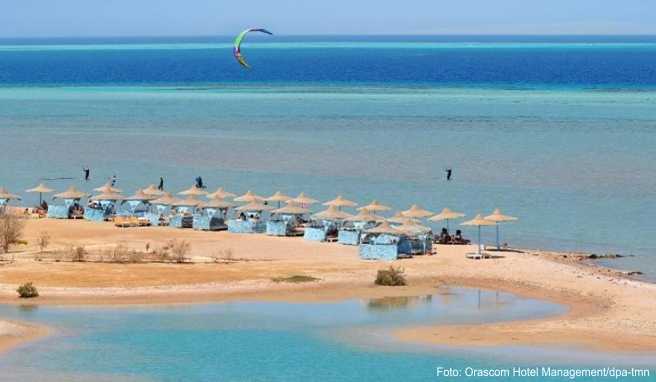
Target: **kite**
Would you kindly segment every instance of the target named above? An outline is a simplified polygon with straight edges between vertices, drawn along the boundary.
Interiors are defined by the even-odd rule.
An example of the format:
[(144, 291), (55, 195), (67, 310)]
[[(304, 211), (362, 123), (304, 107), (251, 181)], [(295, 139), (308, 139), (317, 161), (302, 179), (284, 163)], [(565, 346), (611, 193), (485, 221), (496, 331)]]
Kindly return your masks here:
[(240, 33), (235, 39), (233, 53), (235, 58), (242, 67), (246, 68), (250, 68), (250, 65), (246, 62), (244, 57), (241, 52), (241, 45), (244, 39), (248, 33), (253, 32), (257, 32), (264, 33), (270, 35), (274, 34), (265, 29), (261, 28), (249, 28)]

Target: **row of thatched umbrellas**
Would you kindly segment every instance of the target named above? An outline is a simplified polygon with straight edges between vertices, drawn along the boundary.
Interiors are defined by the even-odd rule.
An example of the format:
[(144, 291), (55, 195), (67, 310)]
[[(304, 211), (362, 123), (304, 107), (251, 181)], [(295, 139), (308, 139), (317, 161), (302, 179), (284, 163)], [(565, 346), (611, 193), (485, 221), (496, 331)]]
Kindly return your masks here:
[[(101, 201), (146, 201), (153, 204), (224, 209), (235, 207), (236, 211), (270, 211), (281, 214), (310, 214), (309, 206), (320, 201), (301, 193), (295, 197), (286, 195), (279, 191), (267, 198), (249, 191), (240, 196), (220, 188), (211, 193), (193, 186), (177, 194), (187, 197), (182, 200), (151, 185), (137, 191), (133, 196), (121, 196), (122, 191), (108, 183), (95, 189), (99, 194), (90, 197), (90, 200)], [(369, 230), (370, 233), (395, 234), (413, 232), (427, 232), (431, 229), (421, 225), (420, 219), (427, 219), (434, 222), (446, 221), (448, 231), (450, 220), (462, 218), (465, 214), (445, 208), (437, 215), (414, 204), (407, 210), (401, 211), (388, 219), (378, 214), (392, 209), (376, 200), (356, 209), (360, 212), (354, 215), (346, 212), (341, 208), (355, 208), (358, 204), (339, 195), (335, 199), (322, 203), (327, 209), (311, 216), (316, 220), (335, 220), (367, 222), (380, 222), (381, 224)], [(486, 226), (496, 226), (496, 239), (497, 249), (500, 249), (499, 233), (499, 223), (514, 221), (518, 218), (502, 214), (499, 209), (495, 209), (492, 214), (484, 217), (480, 213), (473, 219), (461, 224), (467, 226), (474, 226), (478, 228), (479, 252), (481, 227)], [(54, 195), (54, 198), (65, 199), (80, 199), (89, 195), (72, 186), (65, 191)], [(39, 194), (41, 202), (43, 193), (50, 193), (55, 191), (40, 183), (38, 186), (25, 191)], [(16, 195), (12, 194), (0, 186), (0, 200), (21, 199)], [(278, 203), (278, 208), (270, 207), (269, 202)], [(195, 198), (205, 196), (209, 201), (202, 201)], [(234, 202), (243, 202), (242, 206), (237, 206)], [(389, 223), (400, 225), (393, 228)], [(287, 205), (282, 207), (282, 202)]]

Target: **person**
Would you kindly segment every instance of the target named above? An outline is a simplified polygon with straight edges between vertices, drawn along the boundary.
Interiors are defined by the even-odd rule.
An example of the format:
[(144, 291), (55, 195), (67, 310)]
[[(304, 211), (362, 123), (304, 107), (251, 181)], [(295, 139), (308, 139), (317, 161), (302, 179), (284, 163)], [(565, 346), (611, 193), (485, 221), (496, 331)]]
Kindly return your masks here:
[(161, 176), (160, 175), (159, 181), (158, 190), (163, 191), (164, 189), (164, 178)]
[(461, 230), (457, 230), (455, 235), (454, 238), (454, 242), (457, 244), (468, 244), (471, 242), (468, 240), (463, 238)]
[(88, 182), (90, 179), (90, 169), (88, 166), (83, 168), (84, 178), (84, 180)]
[(117, 180), (117, 176), (114, 174), (113, 176), (112, 174), (111, 181), (111, 185), (113, 188), (116, 184)]
[(451, 181), (452, 175), (453, 172), (451, 168), (447, 168), (446, 171), (446, 179), (447, 181)]
[(439, 238), (438, 242), (440, 243), (438, 244), (450, 244), (451, 242), (451, 238), (446, 228), (442, 228)]
[(48, 210), (48, 203), (44, 200), (43, 200), (40, 205), (40, 208), (45, 211), (47, 212)]
[(203, 189), (204, 187), (202, 178), (199, 175), (196, 179), (196, 188)]

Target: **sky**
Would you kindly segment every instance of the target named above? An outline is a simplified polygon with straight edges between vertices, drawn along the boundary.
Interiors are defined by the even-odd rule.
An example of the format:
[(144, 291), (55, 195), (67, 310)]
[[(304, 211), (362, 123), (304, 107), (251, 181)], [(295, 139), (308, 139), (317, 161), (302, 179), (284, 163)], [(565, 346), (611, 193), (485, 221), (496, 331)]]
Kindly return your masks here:
[(281, 35), (300, 35), (343, 34), (360, 35), (383, 34), (630, 34), (656, 34), (656, 0), (401, 0), (248, 0), (244, 1), (208, 0), (2, 0), (0, 4), (0, 38), (70, 37), (123, 36), (187, 36), (234, 35), (236, 31), (252, 26), (266, 26)]

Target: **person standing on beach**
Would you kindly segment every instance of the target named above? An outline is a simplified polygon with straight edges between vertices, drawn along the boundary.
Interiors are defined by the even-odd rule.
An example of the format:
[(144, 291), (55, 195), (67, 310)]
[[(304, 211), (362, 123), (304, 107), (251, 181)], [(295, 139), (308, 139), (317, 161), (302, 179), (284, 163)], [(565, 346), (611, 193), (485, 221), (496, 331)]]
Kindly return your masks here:
[(88, 182), (90, 179), (90, 168), (87, 166), (83, 168), (84, 178), (84, 180)]
[(117, 176), (114, 174), (111, 178), (111, 185), (113, 188), (116, 184), (117, 180)]
[(158, 190), (163, 191), (164, 189), (164, 178), (161, 176), (160, 175), (159, 181)]
[(451, 168), (447, 168), (446, 171), (446, 179), (447, 181), (451, 181), (452, 175), (452, 170)]

